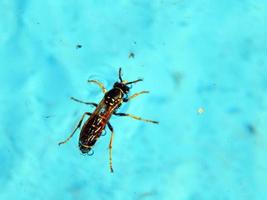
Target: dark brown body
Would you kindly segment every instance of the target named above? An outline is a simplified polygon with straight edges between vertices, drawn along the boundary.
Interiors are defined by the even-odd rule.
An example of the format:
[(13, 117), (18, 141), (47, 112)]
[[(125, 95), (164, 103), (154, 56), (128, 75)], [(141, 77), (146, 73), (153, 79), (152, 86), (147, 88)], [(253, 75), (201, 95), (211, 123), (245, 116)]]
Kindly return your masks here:
[(123, 91), (119, 88), (115, 87), (106, 93), (104, 97), (98, 105), (95, 110), (89, 118), (84, 124), (81, 130), (80, 134), (79, 143), (79, 147), (82, 153), (88, 153), (101, 135), (114, 111), (120, 107), (123, 100)]

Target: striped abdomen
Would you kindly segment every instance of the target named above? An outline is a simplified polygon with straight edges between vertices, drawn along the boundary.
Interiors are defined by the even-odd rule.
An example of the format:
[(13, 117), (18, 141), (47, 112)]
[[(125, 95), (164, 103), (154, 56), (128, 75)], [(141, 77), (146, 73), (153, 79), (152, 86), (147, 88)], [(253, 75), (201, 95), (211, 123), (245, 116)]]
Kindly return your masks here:
[(81, 152), (84, 153), (89, 153), (89, 152), (94, 144), (95, 144), (97, 140), (101, 135), (101, 134), (104, 129), (106, 124), (106, 120), (103, 116), (99, 115), (94, 115), (89, 118), (83, 126), (80, 134), (79, 143), (79, 147)]

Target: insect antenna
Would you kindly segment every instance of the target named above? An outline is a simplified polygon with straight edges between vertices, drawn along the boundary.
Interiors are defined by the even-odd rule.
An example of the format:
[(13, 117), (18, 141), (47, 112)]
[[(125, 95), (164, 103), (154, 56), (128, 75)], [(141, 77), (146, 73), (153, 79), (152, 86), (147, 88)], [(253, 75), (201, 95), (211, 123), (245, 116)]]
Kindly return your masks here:
[(119, 79), (122, 83), (123, 82), (122, 77), (121, 68), (119, 68)]
[(122, 70), (123, 69), (119, 68), (119, 78), (120, 82), (121, 82), (127, 85), (138, 82), (143, 81), (143, 79), (138, 79), (134, 81), (129, 82), (125, 81), (122, 80)]
[(125, 85), (127, 85), (138, 82), (143, 81), (143, 79), (137, 79), (137, 80), (125, 83), (127, 84)]

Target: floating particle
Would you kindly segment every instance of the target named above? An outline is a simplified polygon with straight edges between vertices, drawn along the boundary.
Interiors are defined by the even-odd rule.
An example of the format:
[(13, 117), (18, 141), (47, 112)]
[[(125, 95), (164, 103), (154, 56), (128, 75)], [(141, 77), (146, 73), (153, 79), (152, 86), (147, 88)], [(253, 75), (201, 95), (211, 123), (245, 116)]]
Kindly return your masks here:
[(256, 134), (256, 129), (253, 124), (248, 123), (248, 124), (245, 125), (245, 126), (247, 130), (250, 134)]
[(172, 75), (174, 81), (176, 86), (179, 86), (183, 77), (183, 74), (179, 72), (173, 72)]
[(76, 49), (82, 48), (82, 45), (81, 44), (77, 44), (76, 47)]
[(136, 55), (132, 52), (130, 52), (128, 57), (130, 58), (134, 58), (135, 56)]
[(205, 111), (206, 110), (202, 107), (199, 107), (197, 110), (198, 115), (199, 114), (203, 114)]

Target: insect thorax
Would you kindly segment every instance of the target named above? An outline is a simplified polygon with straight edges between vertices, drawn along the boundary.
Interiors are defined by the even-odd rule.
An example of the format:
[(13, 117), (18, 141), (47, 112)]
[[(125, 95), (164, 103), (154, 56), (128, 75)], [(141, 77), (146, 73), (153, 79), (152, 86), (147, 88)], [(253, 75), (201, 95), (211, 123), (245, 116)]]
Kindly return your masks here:
[(106, 93), (105, 98), (105, 104), (109, 105), (110, 106), (114, 106), (120, 104), (123, 98), (123, 94), (124, 95), (122, 91), (118, 88), (114, 88), (112, 89), (108, 92)]

